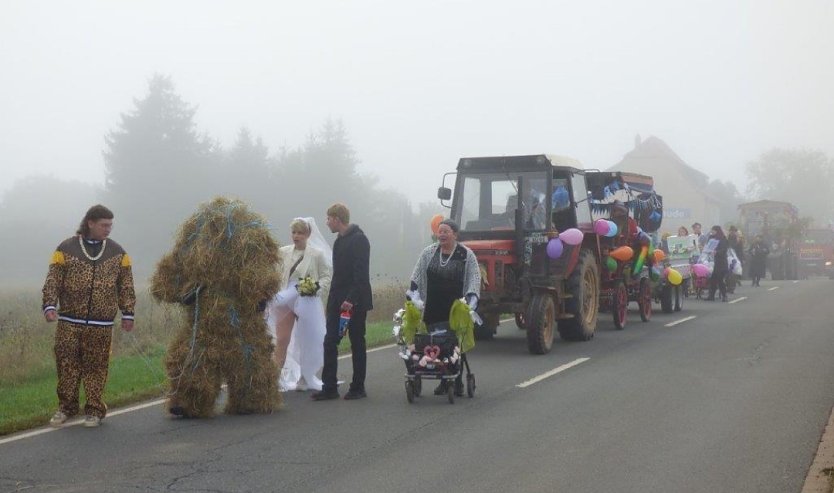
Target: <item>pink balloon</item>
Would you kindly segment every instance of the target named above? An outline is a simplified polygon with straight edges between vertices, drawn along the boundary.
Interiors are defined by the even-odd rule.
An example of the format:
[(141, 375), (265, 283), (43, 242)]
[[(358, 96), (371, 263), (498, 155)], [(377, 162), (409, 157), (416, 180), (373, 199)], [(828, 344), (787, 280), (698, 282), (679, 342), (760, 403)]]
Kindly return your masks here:
[(608, 221), (604, 219), (598, 219), (594, 224), (594, 232), (599, 235), (603, 236), (607, 234), (608, 230), (609, 230)]
[(559, 234), (559, 239), (564, 243), (568, 245), (578, 245), (582, 243), (584, 235), (579, 229), (571, 228), (564, 231)]
[(702, 264), (693, 264), (691, 269), (693, 273), (700, 277), (705, 277), (708, 275), (709, 271), (708, 267), (706, 265)]

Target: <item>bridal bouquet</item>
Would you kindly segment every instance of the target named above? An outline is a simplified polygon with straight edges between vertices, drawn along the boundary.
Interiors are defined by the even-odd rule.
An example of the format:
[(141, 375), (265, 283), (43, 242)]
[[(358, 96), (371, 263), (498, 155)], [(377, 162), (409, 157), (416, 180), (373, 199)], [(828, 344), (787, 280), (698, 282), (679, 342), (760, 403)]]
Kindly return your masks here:
[(313, 280), (311, 277), (306, 277), (300, 278), (296, 288), (301, 296), (314, 296), (319, 292), (320, 286), (318, 282)]

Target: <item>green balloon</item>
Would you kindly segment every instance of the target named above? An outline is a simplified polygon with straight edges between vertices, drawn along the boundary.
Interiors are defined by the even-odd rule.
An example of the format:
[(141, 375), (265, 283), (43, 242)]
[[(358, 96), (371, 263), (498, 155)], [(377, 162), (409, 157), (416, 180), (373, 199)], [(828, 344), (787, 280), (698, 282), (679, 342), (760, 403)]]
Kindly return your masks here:
[(618, 265), (616, 260), (609, 256), (606, 259), (606, 266), (609, 271), (613, 272), (617, 270)]

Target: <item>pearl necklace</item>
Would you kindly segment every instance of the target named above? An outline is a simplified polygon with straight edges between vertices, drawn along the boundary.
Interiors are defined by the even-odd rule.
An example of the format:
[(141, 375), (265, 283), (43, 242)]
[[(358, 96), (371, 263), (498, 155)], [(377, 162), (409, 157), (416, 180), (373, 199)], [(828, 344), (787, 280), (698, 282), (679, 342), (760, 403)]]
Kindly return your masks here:
[(84, 245), (84, 241), (81, 235), (78, 236), (81, 250), (85, 257), (91, 261), (96, 261), (101, 258), (105, 250), (107, 239), (102, 240), (102, 244), (100, 252), (94, 257), (90, 256), (86, 250)]
[(438, 248), (439, 254), (439, 263), (440, 267), (446, 267), (454, 254), (455, 249), (453, 249), (451, 253), (448, 256), (445, 262), (444, 263), (442, 249)]

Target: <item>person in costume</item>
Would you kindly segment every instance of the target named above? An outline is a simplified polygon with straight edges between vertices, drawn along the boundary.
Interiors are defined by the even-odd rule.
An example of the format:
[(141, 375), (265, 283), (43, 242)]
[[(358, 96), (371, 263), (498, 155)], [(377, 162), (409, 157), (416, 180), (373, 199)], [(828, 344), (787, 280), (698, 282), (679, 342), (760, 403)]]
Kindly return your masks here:
[(368, 239), (359, 226), (350, 223), (350, 211), (344, 204), (336, 203), (327, 209), (327, 225), (331, 232), (338, 235), (333, 246), (333, 269), (326, 311), (326, 333), (324, 343), (324, 366), (322, 372), (323, 387), (321, 391), (313, 394), (312, 399), (318, 401), (335, 399), (340, 397), (337, 389), (338, 345), (344, 335), (340, 321), (343, 314), (350, 319), (346, 326), (351, 346), (353, 371), (352, 380), (348, 391), (343, 398), (346, 400), (366, 398), (365, 381), (367, 362), (365, 337), (367, 312), (373, 309), (373, 300), (369, 274), (370, 246)]
[(79, 413), (79, 386), (83, 382), (86, 397), (84, 427), (97, 427), (107, 414), (107, 407), (102, 398), (107, 378), (113, 326), (117, 310), (122, 312), (121, 328), (125, 331), (132, 331), (134, 324), (135, 295), (130, 257), (120, 245), (109, 238), (113, 223), (114, 214), (104, 205), (95, 205), (87, 211), (75, 235), (63, 241), (53, 254), (43, 289), (43, 313), (48, 322), (57, 322), (54, 346), (58, 382), (57, 389), (59, 408), (49, 421), (52, 426), (60, 426), (71, 417)]
[(276, 295), (269, 306), (269, 322), (276, 335), (275, 361), (281, 372), (278, 387), (282, 390), (321, 390), (322, 382), (316, 374), (323, 364), (323, 346), (326, 322), (321, 297), (329, 288), (332, 270), (332, 252), (312, 217), (294, 219), (290, 224), (292, 244), (281, 247), (279, 251), (283, 265), (282, 282), (283, 290)]
[(167, 409), (173, 416), (190, 418), (211, 417), (223, 382), (227, 384), (228, 397), (225, 408), (226, 414), (270, 413), (281, 406), (281, 396), (275, 383), (278, 370), (272, 357), (274, 348), (263, 313), (268, 301), (278, 292), (281, 280), (281, 259), (275, 242), (263, 217), (253, 212), (241, 201), (220, 197), (201, 206), (180, 228), (173, 250), (162, 257), (151, 280), (150, 292), (158, 301), (185, 305), (184, 315), (174, 333), (165, 356), (165, 366), (169, 382)]
[[(437, 234), (437, 242), (425, 248), (419, 257), (412, 273), (408, 297), (418, 305), (423, 305), (423, 320), (429, 333), (448, 327), (451, 309), (455, 300), (465, 298), (471, 310), (475, 310), (480, 296), (481, 274), (476, 257), (473, 251), (457, 241), (459, 226), (450, 218), (439, 223)], [(462, 371), (455, 382), (455, 395), (463, 396)], [(446, 381), (442, 380), (440, 384), (435, 390), (435, 394), (442, 394), (446, 392)]]

